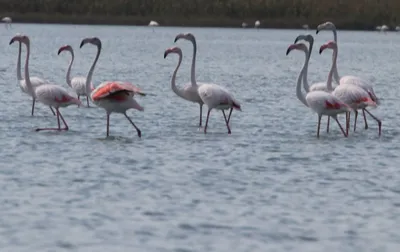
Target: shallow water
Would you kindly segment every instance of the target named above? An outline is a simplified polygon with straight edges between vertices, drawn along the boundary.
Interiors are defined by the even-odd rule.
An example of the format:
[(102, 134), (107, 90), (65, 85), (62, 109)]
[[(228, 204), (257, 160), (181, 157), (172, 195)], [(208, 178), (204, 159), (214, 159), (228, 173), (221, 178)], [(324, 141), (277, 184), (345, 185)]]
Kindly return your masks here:
[[(398, 118), (400, 34), (394, 33), (339, 31), (339, 74), (344, 75), (353, 74), (372, 81), (382, 104), (371, 112), (383, 120), (382, 136), (378, 138), (376, 122), (369, 118), (369, 129), (364, 131), (361, 117), (357, 131), (345, 139), (334, 123), (329, 134), (325, 132), (325, 118), (320, 139), (316, 138), (317, 116), (298, 101), (295, 94), (295, 83), (305, 56), (299, 51), (285, 56), (286, 49), (303, 30), (218, 29), (110, 26), (82, 26), (15, 24), (10, 31), (4, 29), (0, 37), (0, 72), (1, 144), (0, 251), (276, 251), (397, 251), (400, 240), (398, 235), (400, 178), (395, 168), (399, 158), (399, 122)], [(110, 138), (105, 138), (105, 112), (100, 108), (79, 108), (72, 106), (61, 110), (71, 130), (67, 132), (34, 132), (35, 127), (56, 126), (56, 121), (46, 106), (38, 103), (35, 117), (30, 116), (31, 99), (17, 87), (16, 73), (17, 45), (7, 45), (16, 32), (29, 34), (32, 43), (31, 76), (43, 77), (67, 88), (65, 74), (69, 58), (66, 53), (57, 57), (58, 48), (66, 43), (74, 46), (76, 59), (71, 75), (86, 75), (94, 57), (95, 46), (78, 47), (83, 37), (98, 36), (103, 41), (103, 49), (93, 80), (95, 85), (106, 80), (124, 80), (133, 82), (151, 95), (137, 99), (146, 111), (129, 111), (129, 115), (142, 131), (142, 138), (138, 138), (135, 131), (121, 114), (111, 114)], [(198, 43), (197, 80), (221, 84), (228, 88), (242, 104), (243, 112), (234, 112), (231, 120), (232, 134), (228, 136), (221, 112), (212, 111), (207, 135), (197, 128), (199, 107), (176, 96), (169, 87), (172, 72), (178, 60), (176, 54), (163, 58), (164, 50), (172, 46), (175, 35), (181, 32), (194, 32)], [(331, 51), (318, 55), (319, 46), (332, 38), (332, 33), (325, 31), (317, 35), (312, 31), (316, 41), (309, 69), (309, 82), (326, 81), (331, 61)], [(184, 61), (178, 76), (178, 85), (189, 82), (192, 47), (188, 41), (178, 41), (184, 55)]]

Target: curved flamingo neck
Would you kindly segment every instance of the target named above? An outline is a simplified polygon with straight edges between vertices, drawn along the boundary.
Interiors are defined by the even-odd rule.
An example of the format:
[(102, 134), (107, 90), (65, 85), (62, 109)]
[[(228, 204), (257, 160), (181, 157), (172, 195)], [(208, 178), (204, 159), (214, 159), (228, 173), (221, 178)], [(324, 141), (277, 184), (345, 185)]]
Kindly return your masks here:
[(183, 54), (179, 53), (179, 58), (178, 63), (173, 73), (173, 75), (171, 81), (171, 87), (174, 93), (180, 97), (185, 98), (185, 96), (182, 90), (178, 89), (176, 85), (176, 77), (177, 73), (182, 61), (182, 55)]
[(101, 51), (101, 45), (97, 45), (97, 53), (94, 61), (88, 73), (86, 80), (86, 92), (89, 97), (90, 97), (91, 91), (91, 83), (92, 77), (95, 67), (100, 55)]
[(332, 81), (335, 70), (337, 67), (337, 59), (338, 49), (337, 47), (333, 49), (332, 57), (333, 59), (331, 68), (328, 75), (327, 84), (327, 89), (330, 91), (334, 90), (333, 89), (332, 85)]
[(310, 59), (313, 46), (313, 44), (314, 43), (310, 42), (308, 54), (306, 51), (306, 60), (304, 72), (303, 77), (303, 87), (307, 93), (309, 92), (308, 75), (308, 69), (309, 61)]
[[(333, 73), (333, 77), (337, 83), (338, 84), (340, 84), (340, 78), (338, 72), (337, 66), (335, 62), (335, 68)], [(334, 41), (336, 42), (336, 46), (338, 44), (337, 37), (337, 32), (336, 27), (333, 27), (332, 31), (333, 33)], [(334, 58), (332, 58), (332, 61), (334, 61)], [(336, 54), (337, 56), (337, 53)]]
[(25, 43), (27, 52), (26, 53), (25, 70), (25, 80), (27, 87), (29, 91), (32, 95), (35, 99), (36, 98), (35, 95), (30, 79), (29, 72), (29, 66), (30, 48), (30, 42), (28, 41)]
[(308, 107), (310, 105), (308, 105), (306, 100), (305, 97), (301, 91), (301, 83), (302, 77), (307, 68), (308, 60), (308, 53), (309, 55), (308, 49), (306, 49), (304, 50), (305, 54), (305, 61), (303, 66), (301, 70), (297, 80), (296, 93), (297, 97), (304, 105)]
[(19, 49), (18, 53), (17, 66), (17, 78), (19, 81), (23, 80), (21, 68), (21, 57), (22, 45), (20, 41), (19, 44)]
[(66, 75), (66, 81), (69, 86), (72, 87), (71, 82), (71, 78), (70, 76), (72, 65), (74, 61), (74, 53), (71, 49), (70, 54), (71, 52), (71, 61), (70, 61)]
[(193, 85), (197, 85), (196, 81), (195, 70), (196, 57), (197, 51), (197, 44), (195, 39), (194, 37), (192, 41), (191, 39), (191, 41), (193, 45), (193, 53), (191, 69), (191, 84)]

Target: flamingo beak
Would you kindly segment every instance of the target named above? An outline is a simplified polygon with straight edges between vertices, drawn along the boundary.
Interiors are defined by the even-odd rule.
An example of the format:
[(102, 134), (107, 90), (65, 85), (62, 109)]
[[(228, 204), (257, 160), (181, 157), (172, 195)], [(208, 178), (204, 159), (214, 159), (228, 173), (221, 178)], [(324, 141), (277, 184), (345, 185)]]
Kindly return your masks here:
[(320, 48), (319, 53), (320, 54), (328, 47), (326, 45), (322, 45)]
[(86, 39), (82, 40), (82, 41), (80, 45), (80, 48), (82, 48), (85, 43), (86, 45)]
[(164, 54), (164, 60), (166, 58), (169, 52), (167, 51), (165, 51)]
[(9, 45), (13, 44), (15, 42), (15, 38), (12, 38), (9, 43)]
[(286, 52), (286, 55), (288, 55), (293, 48), (291, 45), (290, 48), (289, 46)]
[(63, 47), (58, 50), (58, 55), (65, 49)]

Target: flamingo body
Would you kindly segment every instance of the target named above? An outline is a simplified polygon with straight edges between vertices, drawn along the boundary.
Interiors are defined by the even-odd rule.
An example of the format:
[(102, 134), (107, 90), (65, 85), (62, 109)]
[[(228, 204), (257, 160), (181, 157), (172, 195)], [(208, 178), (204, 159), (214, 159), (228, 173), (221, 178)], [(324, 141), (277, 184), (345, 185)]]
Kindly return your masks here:
[(209, 83), (201, 85), (198, 89), (198, 93), (203, 102), (207, 105), (209, 109), (216, 108), (214, 109), (224, 110), (232, 108), (241, 111), (241, 107), (239, 102), (229, 93), (229, 91), (222, 87), (218, 85), (214, 84), (207, 84)]
[(66, 107), (73, 104), (79, 105), (82, 103), (75, 97), (74, 97), (68, 93), (68, 91), (61, 87), (57, 85), (53, 84), (48, 84), (37, 87), (35, 90), (35, 96), (37, 100), (46, 105), (56, 108), (62, 107)]
[(332, 94), (331, 94), (327, 92), (316, 90), (318, 91), (309, 92), (305, 97), (308, 105), (313, 111), (320, 115), (335, 116), (338, 114), (343, 113), (350, 111), (351, 111), (351, 108), (346, 104)]

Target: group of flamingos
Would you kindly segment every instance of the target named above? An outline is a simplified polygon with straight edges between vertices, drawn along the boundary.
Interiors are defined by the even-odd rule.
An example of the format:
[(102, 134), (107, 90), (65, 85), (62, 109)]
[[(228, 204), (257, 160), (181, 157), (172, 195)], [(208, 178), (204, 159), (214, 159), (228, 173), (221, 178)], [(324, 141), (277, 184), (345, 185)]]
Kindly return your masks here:
[[(48, 106), (52, 112), (57, 118), (58, 127), (54, 128), (37, 128), (36, 131), (49, 130), (68, 130), (68, 125), (59, 110), (62, 107), (66, 107), (75, 104), (81, 106), (80, 96), (86, 97), (87, 106), (89, 106), (89, 100), (106, 111), (107, 119), (106, 135), (109, 136), (109, 118), (111, 113), (122, 113), (129, 121), (136, 130), (139, 137), (141, 137), (141, 131), (127, 115), (126, 111), (132, 108), (141, 111), (145, 110), (137, 102), (134, 98), (135, 95), (145, 96), (146, 94), (133, 84), (122, 81), (105, 81), (95, 88), (91, 81), (97, 61), (98, 61), (102, 47), (100, 39), (96, 37), (86, 38), (81, 41), (80, 48), (87, 44), (91, 44), (97, 46), (97, 53), (93, 63), (89, 70), (87, 77), (75, 77), (71, 79), (70, 75), (71, 69), (74, 59), (74, 53), (72, 47), (68, 45), (63, 46), (59, 49), (58, 54), (64, 51), (69, 51), (72, 57), (66, 75), (66, 81), (70, 88), (75, 91), (77, 97), (71, 94), (65, 89), (59, 85), (52, 84), (47, 81), (37, 77), (30, 77), (29, 72), (30, 40), (28, 36), (19, 34), (13, 37), (10, 42), (10, 45), (15, 42), (19, 42), (19, 51), (17, 65), (17, 76), (21, 90), (33, 98), (32, 109), (31, 114), (34, 115), (35, 102), (38, 101)], [(212, 109), (216, 109), (222, 111), (229, 134), (231, 133), (229, 122), (231, 115), (233, 109), (241, 111), (240, 103), (235, 99), (231, 93), (221, 86), (214, 84), (196, 82), (195, 75), (196, 45), (195, 37), (190, 33), (177, 35), (174, 42), (180, 39), (185, 39), (192, 42), (194, 48), (191, 75), (191, 82), (181, 89), (176, 87), (175, 81), (177, 72), (182, 60), (182, 50), (178, 47), (173, 47), (166, 50), (164, 54), (164, 58), (173, 53), (178, 54), (179, 60), (172, 77), (171, 84), (172, 90), (180, 97), (186, 100), (200, 104), (200, 119), (199, 126), (202, 127), (202, 107), (205, 103), (208, 108), (207, 118), (204, 128), (204, 133), (206, 133), (208, 124), (209, 116)], [(25, 76), (22, 78), (21, 67), (21, 46), (23, 43), (26, 47)], [(224, 111), (231, 109), (227, 118)], [(60, 118), (64, 126), (65, 127), (61, 127)]]
[[(333, 32), (334, 40), (322, 45), (319, 51), (320, 55), (326, 49), (333, 49), (332, 65), (328, 75), (327, 81), (316, 83), (309, 86), (307, 79), (308, 65), (312, 50), (314, 40), (312, 35), (300, 35), (296, 38), (294, 43), (287, 48), (286, 56), (293, 50), (299, 50), (305, 52), (305, 61), (297, 81), (296, 94), (299, 100), (306, 106), (318, 114), (318, 119), (317, 136), (319, 138), (321, 117), (324, 115), (328, 117), (327, 132), (329, 132), (329, 121), (331, 116), (336, 121), (345, 137), (349, 135), (350, 121), (350, 112), (354, 112), (355, 116), (354, 127), (354, 132), (356, 129), (358, 110), (362, 110), (366, 129), (368, 128), (365, 111), (378, 123), (378, 134), (381, 135), (381, 121), (367, 110), (367, 107), (375, 107), (379, 105), (379, 101), (375, 94), (372, 86), (366, 81), (358, 77), (352, 76), (345, 76), (340, 78), (337, 69), (337, 60), (338, 50), (336, 26), (331, 22), (326, 22), (317, 26), (316, 35), (322, 30), (330, 30)], [(346, 129), (344, 130), (337, 118), (337, 114), (346, 113)], [(309, 49), (304, 43), (297, 43), (301, 40), (309, 42)], [(334, 88), (332, 85), (333, 78), (338, 85)], [(301, 82), (303, 82), (303, 87), (307, 95), (302, 94), (302, 87)]]

